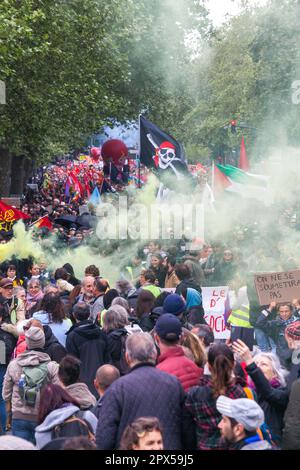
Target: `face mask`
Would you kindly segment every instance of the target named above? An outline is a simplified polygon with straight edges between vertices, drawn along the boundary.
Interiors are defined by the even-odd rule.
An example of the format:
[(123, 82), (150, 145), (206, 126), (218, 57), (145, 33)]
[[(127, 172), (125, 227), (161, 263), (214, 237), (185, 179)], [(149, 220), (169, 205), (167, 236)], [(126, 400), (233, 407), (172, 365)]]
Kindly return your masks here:
[(146, 256), (149, 252), (149, 249), (145, 248), (143, 251)]
[(182, 246), (180, 247), (181, 251), (185, 251), (186, 246), (185, 248), (185, 246)]

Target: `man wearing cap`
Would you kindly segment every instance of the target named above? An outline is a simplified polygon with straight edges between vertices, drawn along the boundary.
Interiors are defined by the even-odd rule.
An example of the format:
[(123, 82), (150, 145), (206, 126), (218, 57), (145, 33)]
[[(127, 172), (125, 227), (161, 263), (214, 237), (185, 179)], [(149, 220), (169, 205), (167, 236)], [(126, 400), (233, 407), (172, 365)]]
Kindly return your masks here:
[(185, 392), (189, 390), (192, 386), (198, 385), (200, 377), (202, 376), (203, 372), (194, 362), (186, 357), (182, 348), (179, 344), (182, 332), (182, 328), (180, 320), (175, 315), (166, 313), (160, 316), (156, 323), (154, 337), (160, 351), (160, 354), (158, 358), (158, 363), (156, 367), (161, 370), (177, 377), (181, 383)]
[(264, 422), (264, 413), (260, 406), (253, 400), (245, 398), (236, 399), (232, 399), (222, 395), (217, 399), (216, 404), (217, 409), (222, 415), (222, 419), (218, 426), (221, 432), (221, 436), (228, 444), (228, 450), (271, 450), (272, 446), (269, 442), (260, 438), (257, 431)]
[(181, 322), (182, 326), (190, 330), (192, 329), (192, 325), (187, 322), (186, 317), (186, 303), (182, 296), (177, 294), (169, 294), (165, 299), (163, 305), (163, 312), (165, 313), (169, 313), (175, 315)]
[(3, 317), (3, 322), (1, 325), (1, 329), (17, 336), (18, 336), (16, 326), (17, 322), (25, 319), (25, 308), (23, 303), (21, 299), (19, 299), (13, 295), (13, 280), (9, 278), (5, 278), (0, 281), (0, 304), (3, 304), (5, 310), (5, 314)]
[(24, 368), (27, 367), (33, 368), (38, 367), (43, 364), (47, 366), (45, 382), (50, 382), (60, 384), (58, 376), (58, 364), (50, 359), (49, 355), (44, 352), (45, 336), (43, 329), (33, 326), (25, 330), (26, 351), (22, 353), (15, 359), (10, 362), (8, 366), (3, 385), (3, 398), (6, 402), (7, 410), (12, 412), (12, 434), (35, 443), (34, 431), (37, 424), (37, 420), (39, 401), (39, 391), (34, 405), (28, 405), (21, 396), (19, 387), (21, 378), (24, 374)]

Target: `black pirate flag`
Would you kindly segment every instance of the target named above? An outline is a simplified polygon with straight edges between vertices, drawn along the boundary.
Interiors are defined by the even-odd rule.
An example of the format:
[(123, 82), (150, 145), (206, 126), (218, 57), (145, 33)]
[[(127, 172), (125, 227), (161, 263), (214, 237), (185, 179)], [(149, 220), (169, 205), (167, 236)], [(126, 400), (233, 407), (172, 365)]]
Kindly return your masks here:
[(140, 116), (140, 159), (143, 164), (154, 171), (160, 179), (166, 180), (165, 176), (170, 182), (171, 178), (174, 181), (183, 179), (188, 173), (187, 165), (184, 150), (182, 144), (176, 140), (170, 135), (146, 119), (142, 116)]

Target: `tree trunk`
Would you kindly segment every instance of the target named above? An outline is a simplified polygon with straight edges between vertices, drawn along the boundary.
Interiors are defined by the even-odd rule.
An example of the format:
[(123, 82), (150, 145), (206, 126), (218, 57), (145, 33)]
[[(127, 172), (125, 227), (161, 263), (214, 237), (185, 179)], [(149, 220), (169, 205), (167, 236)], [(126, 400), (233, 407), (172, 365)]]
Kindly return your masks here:
[(10, 196), (11, 174), (11, 164), (12, 158), (10, 154), (8, 149), (0, 147), (0, 197)]
[(13, 155), (11, 168), (12, 168), (10, 193), (13, 194), (20, 195), (23, 193), (24, 175), (24, 165), (25, 157), (23, 156), (14, 156)]
[(25, 188), (26, 184), (31, 176), (33, 175), (34, 167), (34, 161), (31, 159), (26, 158), (24, 162), (24, 168), (23, 185), (23, 189)]

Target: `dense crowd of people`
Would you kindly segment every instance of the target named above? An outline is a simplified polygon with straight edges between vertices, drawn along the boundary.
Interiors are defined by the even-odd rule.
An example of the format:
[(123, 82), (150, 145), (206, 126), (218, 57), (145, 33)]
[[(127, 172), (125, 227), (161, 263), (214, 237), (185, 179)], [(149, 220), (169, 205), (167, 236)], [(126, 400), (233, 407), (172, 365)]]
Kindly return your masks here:
[[(218, 244), (203, 247), (180, 256), (180, 245), (176, 252), (153, 239), (142, 249), (141, 264), (137, 263), (139, 274), (130, 281), (122, 276), (113, 287), (96, 265), (86, 266), (84, 279), (77, 279), (70, 263), (51, 271), (44, 262), (29, 260), (26, 273), (18, 271), (18, 264), (9, 259), (1, 264), (0, 298), (1, 392), (0, 412), (3, 446), (8, 446), (13, 437), (25, 440), (37, 449), (65, 449), (74, 446), (85, 449), (187, 449), (191, 450), (232, 449), (299, 449), (299, 404), (297, 396), (300, 381), (298, 374), (300, 369), (297, 353), (300, 343), (299, 301), (292, 299), (291, 303), (261, 306), (234, 263), (232, 251)], [(202, 300), (202, 286), (230, 283), (231, 313), (226, 322), (232, 336), (229, 340), (215, 340), (213, 331), (206, 321)], [(245, 317), (238, 317), (243, 305)]]
[[(47, 257), (20, 259), (15, 256), (0, 261), (0, 449), (164, 450), (239, 450), (300, 449), (300, 413), (298, 391), (300, 384), (300, 299), (261, 306), (254, 286), (253, 273), (264, 268), (283, 271), (297, 267), (297, 262), (279, 236), (269, 248), (257, 239), (257, 226), (249, 224), (235, 228), (221, 242), (212, 236), (210, 241), (181, 239), (151, 240), (139, 245), (134, 255), (122, 264), (117, 282), (112, 283), (110, 277), (97, 263), (85, 267), (84, 276), (78, 279), (71, 262), (54, 268), (47, 265)], [(85, 203), (90, 192), (96, 187), (103, 188), (103, 172), (94, 167), (81, 192), (66, 187), (66, 173), (74, 172), (74, 167), (63, 161), (36, 175), (22, 201), (21, 210), (30, 216), (26, 225), (46, 215), (54, 225), (32, 233), (43, 242), (42, 247), (55, 253), (62, 248), (75, 248), (92, 243), (94, 231), (91, 215)], [(231, 338), (216, 339), (203, 304), (203, 287), (228, 286), (230, 310), (223, 318)], [(283, 211), (276, 230), (287, 237), (294, 228), (293, 208)], [(114, 194), (125, 190), (131, 169), (125, 180), (119, 175), (106, 178), (107, 190)], [(88, 167), (78, 165), (77, 178), (83, 177)], [(12, 234), (0, 241), (6, 244)], [(281, 249), (270, 253), (276, 244)]]

